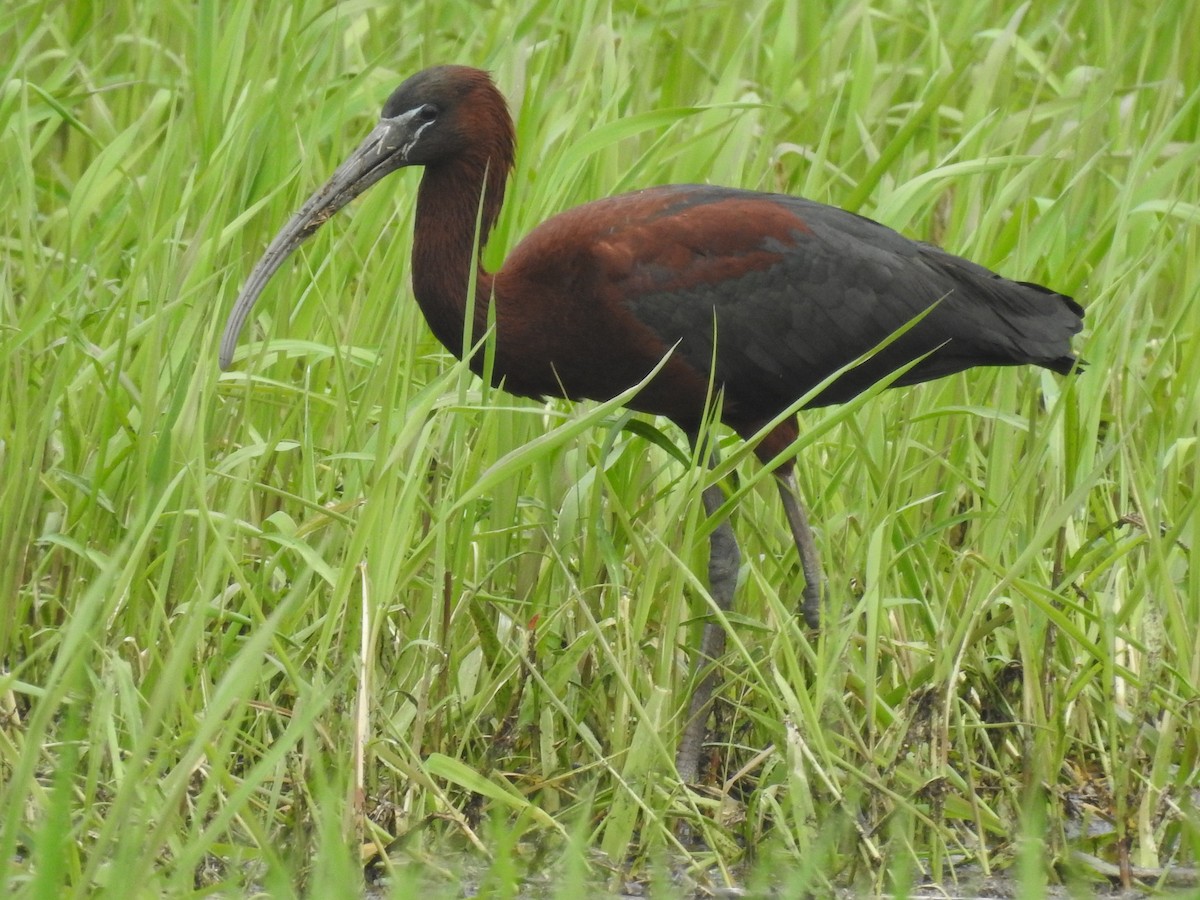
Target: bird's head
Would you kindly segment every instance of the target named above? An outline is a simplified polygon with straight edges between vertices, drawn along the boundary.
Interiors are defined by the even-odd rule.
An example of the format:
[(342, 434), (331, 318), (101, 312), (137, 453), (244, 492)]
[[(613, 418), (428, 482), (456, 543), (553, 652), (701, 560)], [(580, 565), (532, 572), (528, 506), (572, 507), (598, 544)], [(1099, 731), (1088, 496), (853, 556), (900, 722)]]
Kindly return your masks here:
[[(385, 102), (376, 132), (383, 130), (389, 143), (398, 146), (404, 159), (398, 165), (433, 165), (449, 159), (500, 149), (512, 152), (512, 128), (505, 101), (486, 72), (465, 66), (438, 66), (421, 71), (403, 82)], [(507, 143), (507, 147), (490, 148), (489, 143)]]
[(220, 365), (223, 370), (230, 366), (237, 338), (256, 301), (269, 280), (291, 253), (345, 205), (395, 170), (413, 165), (433, 168), (454, 160), (470, 159), (490, 175), (488, 189), (497, 207), (513, 154), (513, 129), (506, 103), (486, 72), (465, 66), (439, 66), (420, 71), (401, 84), (386, 100), (378, 123), (321, 188), (311, 196), (272, 241), (247, 280), (229, 317), (220, 346)]

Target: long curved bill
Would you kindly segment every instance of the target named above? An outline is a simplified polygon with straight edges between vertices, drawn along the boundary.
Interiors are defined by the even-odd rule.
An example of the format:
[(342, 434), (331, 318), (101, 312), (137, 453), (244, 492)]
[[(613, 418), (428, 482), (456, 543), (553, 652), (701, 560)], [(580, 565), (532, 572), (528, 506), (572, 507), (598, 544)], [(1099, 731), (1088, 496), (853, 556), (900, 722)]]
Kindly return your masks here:
[(219, 364), (222, 371), (230, 367), (239, 334), (255, 303), (271, 277), (291, 254), (298, 247), (340, 209), (392, 171), (408, 164), (407, 155), (425, 123), (413, 123), (414, 113), (409, 112), (400, 116), (382, 119), (366, 138), (338, 168), (324, 185), (310, 197), (271, 242), (245, 283), (226, 324), (220, 344)]

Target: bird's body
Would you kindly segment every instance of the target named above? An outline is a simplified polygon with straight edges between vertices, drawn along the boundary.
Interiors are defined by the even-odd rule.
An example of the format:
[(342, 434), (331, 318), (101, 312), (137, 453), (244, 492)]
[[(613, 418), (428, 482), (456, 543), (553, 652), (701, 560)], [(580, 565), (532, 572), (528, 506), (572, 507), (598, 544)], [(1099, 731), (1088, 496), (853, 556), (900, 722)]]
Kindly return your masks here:
[[(880, 224), (836, 208), (795, 197), (697, 185), (669, 185), (592, 202), (547, 219), (515, 248), (499, 272), (481, 285), (477, 308), (496, 302), (496, 377), (511, 393), (603, 401), (638, 383), (668, 354), (668, 366), (629, 404), (638, 410), (671, 418), (691, 433), (698, 427), (710, 381), (723, 391), (723, 418), (748, 438), (833, 373), (849, 365), (925, 312), (907, 333), (826, 387), (807, 406), (844, 402), (892, 372), (919, 359), (895, 384), (914, 384), (980, 365), (1038, 364), (1066, 373), (1076, 362), (1066, 347), (1082, 312), (1072, 301), (1038, 286), (1010, 281), (929, 245), (911, 241)], [(456, 335), (439, 335), (450, 347), (461, 347), (461, 317)]]
[[(637, 385), (666, 358), (662, 368), (629, 404), (636, 409), (670, 418), (695, 437), (714, 387), (721, 392), (721, 418), (743, 436), (753, 435), (817, 386), (907, 326), (901, 335), (808, 400), (810, 406), (843, 402), (908, 364), (894, 385), (914, 384), (980, 365), (1036, 364), (1065, 374), (1076, 365), (1069, 341), (1081, 328), (1082, 309), (1069, 298), (1042, 287), (1009, 279), (855, 214), (800, 198), (710, 186), (676, 184), (598, 200), (552, 217), (528, 234), (494, 275), (477, 266), (478, 251), (499, 215), (515, 153), (513, 125), (504, 100), (486, 72), (447, 65), (413, 75), (388, 98), (378, 126), (277, 236), (247, 281), (222, 338), (221, 367), (229, 366), (238, 332), (266, 282), (287, 256), (337, 210), (396, 168), (425, 166), (417, 200), (412, 265), (412, 290), (435, 336), (455, 354), (484, 336), (489, 319), (495, 323), (493, 378), (508, 391), (525, 396), (605, 400)], [(782, 500), (805, 573), (805, 616), (816, 625), (820, 577), (815, 548), (796, 490), (790, 459), (777, 466)], [(737, 549), (727, 522), (714, 531), (710, 568), (711, 591), (719, 606), (729, 607), (736, 581)], [(712, 677), (697, 687), (679, 754), (680, 773), (694, 778)], [(780, 421), (757, 445), (760, 458), (771, 461), (797, 437), (797, 423), (793, 415)], [(723, 648), (724, 633), (711, 623), (706, 629), (700, 658), (714, 658)], [(721, 505), (721, 490), (714, 486), (703, 497), (710, 513)], [(480, 372), (482, 353), (469, 362)]]

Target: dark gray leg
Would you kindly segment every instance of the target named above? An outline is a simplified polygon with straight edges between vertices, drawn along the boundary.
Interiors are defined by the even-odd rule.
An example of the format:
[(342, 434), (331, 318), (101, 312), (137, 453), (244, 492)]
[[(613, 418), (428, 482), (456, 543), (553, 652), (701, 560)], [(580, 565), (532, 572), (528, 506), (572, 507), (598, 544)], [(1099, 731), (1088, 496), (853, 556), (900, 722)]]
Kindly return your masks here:
[(814, 629), (819, 628), (823, 582), (819, 559), (805, 511), (800, 501), (798, 488), (793, 469), (782, 472), (776, 471), (777, 484), (795, 544), (799, 554), (805, 581), (801, 611), (808, 626)]
[[(700, 647), (695, 662), (696, 674), (700, 679), (692, 694), (687, 721), (677, 750), (676, 763), (678, 774), (685, 783), (698, 782), (701, 755), (710, 704), (717, 682), (717, 674), (714, 670), (704, 671), (724, 654), (726, 635), (722, 623), (710, 621), (705, 624)], [(740, 559), (740, 555), (732, 527), (727, 519), (720, 522), (711, 535), (708, 571), (710, 595), (723, 612), (732, 608)], [(702, 500), (707, 514), (711, 516), (724, 502), (724, 494), (719, 486), (713, 485), (703, 491)]]

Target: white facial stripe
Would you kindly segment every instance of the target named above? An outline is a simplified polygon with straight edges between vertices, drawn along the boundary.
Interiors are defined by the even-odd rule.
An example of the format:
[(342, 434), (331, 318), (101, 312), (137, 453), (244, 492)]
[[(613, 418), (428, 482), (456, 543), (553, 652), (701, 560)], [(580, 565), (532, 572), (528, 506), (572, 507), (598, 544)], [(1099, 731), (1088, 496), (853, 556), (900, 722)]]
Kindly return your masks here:
[[(397, 130), (406, 127), (419, 111), (421, 106), (394, 117), (380, 119), (381, 123), (390, 127), (382, 129), (376, 149), (380, 152), (398, 149), (389, 143), (385, 145), (385, 141)], [(407, 142), (398, 147), (399, 155), (407, 160), (408, 155), (417, 143), (421, 135), (435, 120), (429, 120), (418, 127)]]
[(400, 151), (401, 155), (406, 158), (413, 147), (415, 146), (424, 130), (433, 124), (433, 119), (422, 124), (414, 133), (411, 140), (402, 147)]

